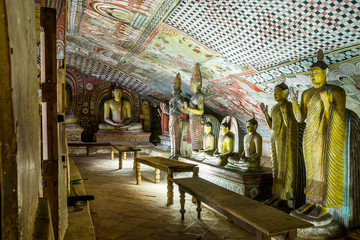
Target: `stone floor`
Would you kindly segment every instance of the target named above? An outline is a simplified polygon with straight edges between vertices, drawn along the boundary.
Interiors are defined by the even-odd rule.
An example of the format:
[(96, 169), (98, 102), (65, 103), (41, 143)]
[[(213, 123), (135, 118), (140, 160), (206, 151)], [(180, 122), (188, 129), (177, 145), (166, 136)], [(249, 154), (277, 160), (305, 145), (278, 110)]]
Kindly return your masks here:
[(87, 194), (95, 195), (95, 200), (90, 202), (90, 209), (91, 215), (95, 229), (96, 239), (105, 240), (121, 239), (142, 240), (172, 240), (179, 239), (184, 240), (189, 239), (215, 239), (242, 239), (246, 240), (257, 239), (254, 235), (239, 227), (234, 225), (223, 216), (210, 208), (203, 206), (202, 217), (201, 221), (197, 219), (196, 206), (192, 203), (190, 194), (186, 196), (185, 209), (186, 207), (185, 221), (181, 222), (179, 210), (180, 209), (178, 189), (176, 185), (174, 187), (174, 204), (170, 206), (166, 206), (167, 192), (166, 178), (165, 173), (161, 173), (161, 182), (158, 184), (154, 184), (154, 170), (153, 168), (142, 165), (142, 185), (135, 185), (135, 175), (132, 169), (132, 155), (128, 154), (128, 159), (123, 162), (123, 169), (119, 171), (117, 156), (115, 160), (110, 160), (110, 154), (99, 154), (87, 157), (71, 157), (80, 171), (83, 178), (91, 178), (87, 181), (84, 181)]

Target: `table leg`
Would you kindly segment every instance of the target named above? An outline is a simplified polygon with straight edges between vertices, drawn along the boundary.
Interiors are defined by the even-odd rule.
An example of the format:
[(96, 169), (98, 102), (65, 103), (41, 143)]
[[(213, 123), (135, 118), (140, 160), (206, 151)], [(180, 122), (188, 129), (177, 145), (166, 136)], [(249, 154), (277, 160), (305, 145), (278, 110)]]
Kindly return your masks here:
[(169, 205), (173, 204), (173, 175), (174, 170), (172, 168), (168, 168), (167, 178), (168, 184), (167, 188), (168, 190), (167, 197), (168, 195), (167, 205)]
[(138, 157), (138, 153), (136, 150), (134, 153), (134, 159), (133, 166), (133, 170), (135, 170), (136, 169), (135, 158)]
[(119, 169), (122, 169), (122, 160), (123, 152), (120, 152), (119, 150)]
[(115, 159), (114, 158), (114, 151), (115, 151), (114, 147), (112, 147), (111, 154), (111, 160)]
[(183, 222), (184, 218), (184, 214), (186, 211), (184, 207), (185, 205), (185, 191), (183, 191), (179, 186), (180, 198), (180, 203), (181, 207), (180, 211), (181, 215), (181, 219)]
[(126, 159), (127, 157), (127, 156), (126, 152), (123, 152), (123, 159)]
[(139, 186), (141, 183), (141, 175), (140, 164), (139, 162), (135, 160), (136, 166), (136, 181)]
[(295, 240), (295, 239), (297, 235), (297, 230), (292, 230), (294, 231), (289, 231), (287, 235), (288, 235), (288, 239), (291, 240)]
[(155, 183), (159, 183), (160, 181), (160, 170), (159, 169), (155, 169)]
[(270, 240), (271, 238), (271, 237), (263, 233), (259, 230), (257, 230), (256, 233), (256, 239), (259, 240)]
[(201, 201), (197, 199), (196, 198), (197, 202), (197, 206), (196, 210), (198, 214), (198, 219), (202, 218), (201, 217), (201, 213), (200, 215), (202, 209), (201, 206)]

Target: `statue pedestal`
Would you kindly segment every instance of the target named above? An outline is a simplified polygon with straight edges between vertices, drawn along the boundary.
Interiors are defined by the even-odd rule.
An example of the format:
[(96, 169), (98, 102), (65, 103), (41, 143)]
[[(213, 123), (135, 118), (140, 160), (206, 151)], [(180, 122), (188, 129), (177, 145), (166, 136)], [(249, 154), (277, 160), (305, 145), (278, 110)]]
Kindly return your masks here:
[(159, 149), (166, 150), (164, 151), (170, 150), (171, 145), (170, 140), (170, 136), (168, 135), (161, 135), (159, 136), (160, 140), (160, 144), (155, 147)]
[(69, 125), (65, 125), (65, 130), (68, 143), (70, 141), (81, 141), (81, 133), (83, 132), (84, 128), (80, 127), (80, 125), (76, 124), (67, 124)]
[(95, 134), (96, 138), (96, 142), (125, 142), (134, 144), (139, 145), (150, 144), (148, 145), (153, 146), (150, 142), (150, 137), (151, 133), (142, 132), (140, 133), (132, 133), (112, 132), (98, 132), (96, 133)]

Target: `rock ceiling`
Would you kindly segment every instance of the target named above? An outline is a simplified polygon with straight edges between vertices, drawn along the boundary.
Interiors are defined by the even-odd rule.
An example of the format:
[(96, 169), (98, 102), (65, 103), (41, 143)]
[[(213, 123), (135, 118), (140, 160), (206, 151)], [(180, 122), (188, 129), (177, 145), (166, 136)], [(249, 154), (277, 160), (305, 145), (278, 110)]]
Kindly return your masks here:
[[(263, 121), (258, 105), (262, 101), (274, 105), (272, 90), (281, 73), (286, 75), (288, 83), (302, 90), (310, 85), (306, 75), (310, 65), (315, 59), (317, 49), (323, 49), (326, 55), (326, 61), (333, 66), (332, 75), (339, 85), (346, 84), (341, 81), (345, 78), (352, 82), (349, 92), (352, 96), (350, 104), (354, 109), (359, 107), (360, 64), (359, 55), (360, 2), (356, 0), (331, 0), (305, 1), (275, 0), (262, 1), (246, 0), (242, 1), (228, 0), (194, 0), (190, 1), (164, 0), (69, 0), (67, 4), (67, 23), (66, 62), (68, 67), (76, 68), (87, 74), (103, 80), (120, 82), (130, 88), (136, 82), (144, 86), (138, 92), (164, 101), (169, 96), (171, 83), (178, 72), (182, 75), (184, 95), (189, 98), (191, 94), (189, 85), (193, 67), (196, 62), (200, 63), (203, 76), (203, 90), (206, 95), (205, 102), (207, 107), (223, 114), (235, 115), (240, 121), (248, 119), (252, 110)], [(346, 62), (347, 66), (340, 65)]]

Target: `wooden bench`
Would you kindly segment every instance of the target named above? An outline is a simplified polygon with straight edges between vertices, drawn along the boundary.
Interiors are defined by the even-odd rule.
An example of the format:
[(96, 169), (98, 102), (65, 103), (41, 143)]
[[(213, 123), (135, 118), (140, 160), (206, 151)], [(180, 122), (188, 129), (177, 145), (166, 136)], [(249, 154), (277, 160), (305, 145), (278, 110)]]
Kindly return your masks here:
[[(143, 149), (137, 148), (133, 145), (129, 144), (118, 143), (114, 142), (110, 142), (111, 147), (112, 145), (111, 156), (111, 160), (115, 159), (114, 158), (114, 150), (116, 149), (119, 153), (119, 169), (122, 169), (122, 160), (125, 159), (126, 159), (126, 153), (129, 152), (134, 152), (134, 158), (138, 156), (137, 153)], [(133, 167), (134, 170), (135, 168), (135, 161), (134, 159)]]
[(168, 191), (167, 196), (168, 197), (167, 201), (167, 205), (173, 204), (173, 172), (192, 172), (197, 171), (196, 165), (169, 159), (161, 157), (135, 157), (134, 159), (136, 166), (136, 182), (138, 185), (141, 184), (141, 176), (140, 163), (150, 166), (155, 168), (155, 183), (160, 182), (160, 170), (166, 172), (167, 174)]
[(68, 142), (68, 146), (71, 147), (86, 147), (86, 152), (88, 157), (89, 155), (89, 147), (96, 147), (111, 146), (110, 143), (106, 142)]
[(301, 220), (272, 207), (266, 205), (221, 187), (198, 177), (191, 178), (180, 178), (172, 180), (179, 186), (180, 196), (180, 201), (181, 207), (180, 211), (181, 215), (181, 220), (184, 220), (185, 207), (185, 192), (188, 193), (197, 199), (197, 207), (198, 217), (200, 220), (201, 202), (205, 203), (230, 219), (234, 222), (255, 233), (258, 240), (263, 239), (270, 240), (272, 236), (286, 234), (288, 239), (295, 239), (296, 235), (296, 229), (299, 228), (312, 227), (313, 225), (307, 222)]

